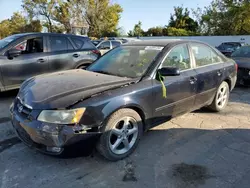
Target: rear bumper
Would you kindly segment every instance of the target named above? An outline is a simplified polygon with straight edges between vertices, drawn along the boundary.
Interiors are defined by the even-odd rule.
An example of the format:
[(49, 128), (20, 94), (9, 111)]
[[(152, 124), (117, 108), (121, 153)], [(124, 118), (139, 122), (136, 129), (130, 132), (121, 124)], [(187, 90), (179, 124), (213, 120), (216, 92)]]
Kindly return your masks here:
[(79, 126), (71, 126), (51, 124), (45, 123), (35, 120), (29, 121), (31, 120), (24, 119), (16, 112), (11, 112), (12, 119), (12, 123), (13, 127), (16, 132), (17, 136), (28, 146), (36, 149), (44, 153), (52, 155), (59, 155), (64, 152), (65, 147), (72, 145), (90, 138), (97, 137), (102, 133), (96, 132), (89, 132), (85, 131)]

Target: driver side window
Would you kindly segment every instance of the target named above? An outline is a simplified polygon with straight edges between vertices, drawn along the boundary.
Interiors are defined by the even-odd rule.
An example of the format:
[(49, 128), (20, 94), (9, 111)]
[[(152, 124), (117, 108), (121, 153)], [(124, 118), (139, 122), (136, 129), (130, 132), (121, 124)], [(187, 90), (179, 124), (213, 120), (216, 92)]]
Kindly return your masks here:
[(14, 49), (22, 51), (21, 52), (21, 54), (39, 53), (43, 52), (43, 39), (42, 37), (38, 37), (36, 38), (32, 38), (24, 41), (15, 46)]
[(165, 59), (162, 65), (162, 67), (176, 67), (180, 69), (180, 70), (184, 70), (192, 68), (191, 67), (190, 58), (187, 46), (186, 44), (182, 45), (179, 45), (173, 48), (169, 53)]

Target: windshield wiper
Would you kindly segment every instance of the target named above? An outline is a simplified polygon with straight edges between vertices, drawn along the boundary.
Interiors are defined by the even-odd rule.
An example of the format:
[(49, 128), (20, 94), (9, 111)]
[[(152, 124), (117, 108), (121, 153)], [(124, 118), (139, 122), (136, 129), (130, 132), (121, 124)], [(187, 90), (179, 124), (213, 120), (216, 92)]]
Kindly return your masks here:
[(124, 76), (123, 76), (116, 74), (104, 71), (92, 71), (94, 72), (108, 75), (116, 76), (126, 78), (128, 77)]
[(113, 75), (111, 73), (104, 71), (92, 71), (94, 72), (108, 75)]

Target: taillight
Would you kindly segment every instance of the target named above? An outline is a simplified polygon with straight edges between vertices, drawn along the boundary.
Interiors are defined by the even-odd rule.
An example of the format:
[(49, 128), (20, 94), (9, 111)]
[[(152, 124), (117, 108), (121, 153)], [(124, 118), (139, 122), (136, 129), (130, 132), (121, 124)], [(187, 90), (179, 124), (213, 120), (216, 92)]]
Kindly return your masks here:
[(93, 53), (99, 55), (97, 56), (101, 56), (101, 54), (99, 50), (92, 50)]
[(238, 64), (236, 62), (235, 65), (236, 73), (238, 70)]

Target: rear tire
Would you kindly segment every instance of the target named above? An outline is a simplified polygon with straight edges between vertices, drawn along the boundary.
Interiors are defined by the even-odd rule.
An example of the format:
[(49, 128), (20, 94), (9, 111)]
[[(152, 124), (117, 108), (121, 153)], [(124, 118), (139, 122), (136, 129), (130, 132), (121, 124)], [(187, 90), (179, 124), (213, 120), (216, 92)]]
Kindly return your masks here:
[(212, 103), (208, 108), (216, 112), (220, 112), (220, 111), (224, 110), (228, 103), (229, 99), (229, 86), (227, 82), (223, 81), (217, 90), (216, 94)]
[(136, 148), (143, 133), (143, 125), (142, 120), (139, 114), (135, 111), (131, 109), (125, 108), (119, 110), (112, 114), (104, 124), (101, 130), (103, 133), (98, 142), (96, 147), (100, 154), (110, 161), (117, 161), (122, 159), (130, 155)]

